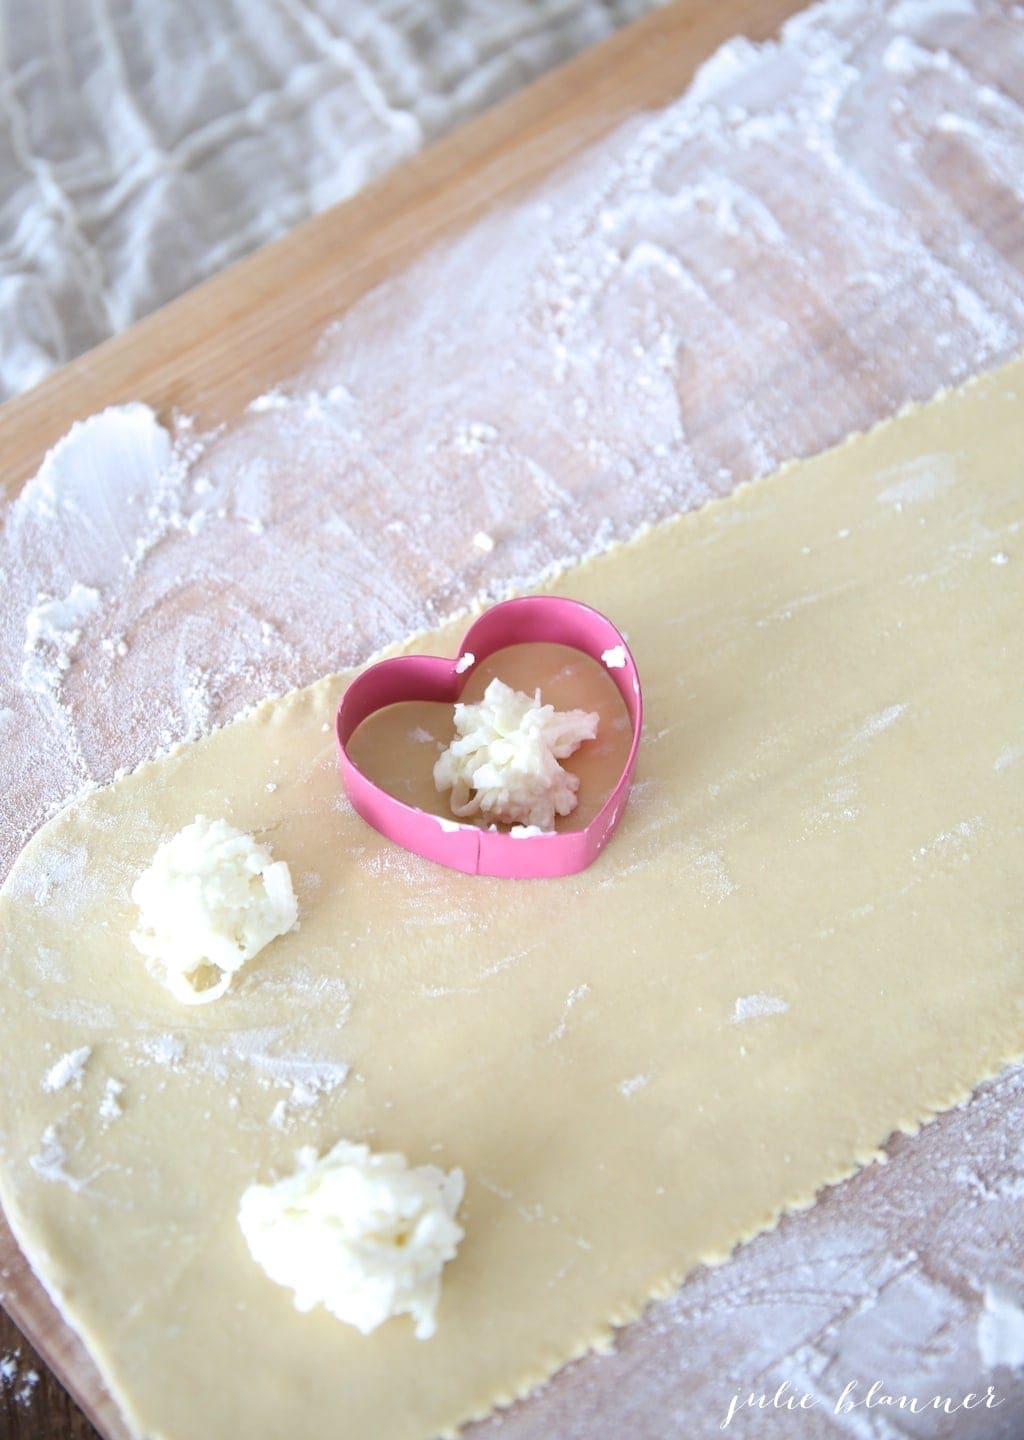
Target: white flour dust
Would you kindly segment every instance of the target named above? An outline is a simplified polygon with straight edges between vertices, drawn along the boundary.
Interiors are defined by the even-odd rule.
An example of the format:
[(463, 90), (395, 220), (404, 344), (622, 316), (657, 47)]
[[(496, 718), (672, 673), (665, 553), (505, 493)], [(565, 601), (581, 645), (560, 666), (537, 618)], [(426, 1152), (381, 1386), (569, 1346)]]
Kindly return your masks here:
[(66, 597), (59, 599), (41, 596), (26, 617), (25, 660), (22, 667), (22, 680), (25, 688), (47, 696), (59, 690), (61, 673), (69, 669), (76, 648), (82, 637), (82, 626), (100, 605), (101, 598), (98, 591), (75, 581)]
[(786, 1013), (789, 1008), (788, 1003), (780, 997), (770, 994), (759, 993), (737, 998), (732, 1017), (732, 1023), (739, 1024), (751, 1019)]
[(65, 1054), (52, 1065), (43, 1077), (42, 1085), (43, 1091), (54, 1092), (62, 1090), (69, 1086), (77, 1090), (81, 1089), (85, 1071), (92, 1052), (90, 1046), (83, 1046)]
[(29, 1405), (39, 1380), (38, 1372), (23, 1361), (19, 1350), (0, 1355), (0, 1393), (10, 1396), (20, 1406), (25, 1407)]
[(98, 1111), (100, 1118), (104, 1121), (109, 1123), (121, 1117), (124, 1112), (124, 1105), (123, 1096), (126, 1088), (124, 1082), (115, 1077), (108, 1077), (105, 1082), (103, 1094), (99, 1104)]
[(77, 1168), (71, 1169), (80, 1146), (67, 1141), (61, 1121), (46, 1127), (41, 1135), (38, 1150), (29, 1160), (30, 1167), (43, 1179), (51, 1183), (65, 1185), (74, 1192), (79, 1192), (89, 1185), (98, 1172), (98, 1167), (93, 1166), (83, 1175)]
[(979, 1353), (986, 1368), (992, 1370), (999, 1366), (1016, 1368), (1024, 1366), (1024, 1298), (1019, 1293), (999, 1285), (985, 1287), (982, 1311), (978, 1319), (977, 1336)]

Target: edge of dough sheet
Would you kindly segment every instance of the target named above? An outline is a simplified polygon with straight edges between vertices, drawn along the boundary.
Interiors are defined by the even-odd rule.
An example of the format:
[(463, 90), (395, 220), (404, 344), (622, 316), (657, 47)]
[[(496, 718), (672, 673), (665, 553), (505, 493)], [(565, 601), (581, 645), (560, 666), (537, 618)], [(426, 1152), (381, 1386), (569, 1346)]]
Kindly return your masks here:
[[(606, 1353), (613, 1347), (615, 1331), (637, 1319), (651, 1302), (671, 1296), (699, 1265), (720, 1266), (748, 1241), (777, 1227), (784, 1216), (810, 1209), (823, 1191), (845, 1181), (870, 1164), (888, 1160), (885, 1147), (863, 1149), (814, 1187), (765, 1212), (727, 1247), (708, 1249), (692, 1264), (668, 1269), (660, 1280), (617, 1306), (578, 1343), (566, 1344), (564, 1351), (502, 1392), (468, 1401), (459, 1424), (436, 1433), (452, 1440), (466, 1427), (529, 1396), (564, 1368), (592, 1352)], [(422, 638), (429, 636), (453, 649), (471, 618), (501, 595), (451, 614), (435, 628), (386, 645), (358, 666), (326, 676), (311, 684), (253, 704), (202, 737), (167, 747), (109, 784), (81, 791), (35, 833), (19, 854), (0, 891), (4, 895), (47, 831), (73, 815), (80, 803), (102, 791), (112, 792), (168, 757), (203, 745), (210, 735), (299, 704), (332, 716), (342, 688), (351, 678), (381, 658), (416, 651)], [(693, 525), (705, 512), (743, 505), (751, 492), (782, 484), (794, 467), (815, 462), (886, 431), (908, 415), (966, 399), (976, 391), (1013, 375), (1018, 378), (1024, 404), (1024, 351), (1013, 360), (969, 378), (960, 385), (943, 387), (927, 400), (908, 402), (893, 414), (815, 454), (787, 461), (770, 474), (741, 482), (730, 494), (714, 497), (698, 508), (637, 529), (632, 535), (582, 559), (546, 572), (529, 593), (561, 589), (573, 577), (651, 532)], [(29, 1236), (30, 1216), (22, 1215), (0, 1167), (0, 1206), (33, 1272), (61, 1314), (81, 1340), (133, 1433), (155, 1440), (162, 1432), (145, 1429), (109, 1366), (101, 1345), (89, 1340), (77, 1324), (74, 1305), (65, 1301), (48, 1275)], [(1024, 1038), (1019, 1046), (994, 1053), (972, 1083), (958, 1082), (896, 1123), (883, 1145), (899, 1134), (911, 1136), (942, 1114), (967, 1102), (978, 1088), (1024, 1057)]]

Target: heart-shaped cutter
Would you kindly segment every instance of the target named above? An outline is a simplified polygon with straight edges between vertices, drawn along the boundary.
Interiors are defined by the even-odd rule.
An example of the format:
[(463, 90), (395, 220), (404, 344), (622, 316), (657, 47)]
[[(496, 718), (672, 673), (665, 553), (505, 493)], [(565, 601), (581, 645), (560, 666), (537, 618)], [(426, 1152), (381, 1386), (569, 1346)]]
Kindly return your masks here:
[[(637, 668), (624, 637), (606, 616), (580, 601), (550, 596), (526, 596), (499, 603), (483, 612), (469, 627), (455, 659), (421, 655), (400, 656), (380, 661), (358, 675), (346, 689), (337, 711), (336, 728), (343, 787), (355, 811), (384, 836), (414, 853), (465, 873), (514, 878), (553, 878), (583, 871), (602, 852), (619, 821), (627, 801), (642, 730), (643, 700)], [(509, 646), (538, 642), (557, 643), (575, 648), (604, 664), (622, 696), (632, 725), (632, 745), (617, 784), (590, 823), (581, 829), (520, 837), (440, 817), (403, 802), (370, 780), (351, 759), (346, 745), (367, 716), (396, 702), (417, 700), (456, 704), (471, 673), (485, 658)]]

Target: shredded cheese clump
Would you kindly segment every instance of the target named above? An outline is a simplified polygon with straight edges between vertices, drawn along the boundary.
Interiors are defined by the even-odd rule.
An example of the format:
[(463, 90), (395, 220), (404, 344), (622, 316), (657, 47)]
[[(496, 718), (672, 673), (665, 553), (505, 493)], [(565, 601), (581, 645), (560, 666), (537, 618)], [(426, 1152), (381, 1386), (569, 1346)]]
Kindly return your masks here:
[(273, 860), (269, 849), (223, 820), (211, 821), (201, 816), (159, 847), (150, 866), (136, 880), (130, 896), (139, 909), (139, 922), (130, 939), (178, 1000), (188, 1004), (208, 1003), (224, 995), (238, 969), (277, 937), (289, 931), (297, 922), (297, 904), (287, 863)]
[(438, 792), (449, 788), (451, 812), (460, 817), (478, 815), (502, 824), (533, 827), (546, 834), (554, 829), (555, 817), (568, 815), (577, 807), (579, 779), (559, 764), (597, 734), (599, 714), (580, 710), (561, 712), (542, 702), (539, 688), (532, 697), (495, 679), (489, 683), (479, 704), (456, 703), (453, 716), (457, 736), (440, 755), (432, 771)]
[(461, 1169), (446, 1173), (431, 1164), (411, 1169), (402, 1153), (372, 1153), (367, 1145), (341, 1141), (319, 1160), (309, 1146), (299, 1152), (299, 1171), (273, 1185), (250, 1185), (241, 1197), (238, 1220), (253, 1258), (277, 1284), (293, 1289), (295, 1307), (304, 1313), (320, 1303), (336, 1317), (367, 1335), (394, 1315), (412, 1315), (417, 1339), (429, 1339), (435, 1331), (443, 1265), (454, 1257), (465, 1232), (454, 1218), (465, 1191)]

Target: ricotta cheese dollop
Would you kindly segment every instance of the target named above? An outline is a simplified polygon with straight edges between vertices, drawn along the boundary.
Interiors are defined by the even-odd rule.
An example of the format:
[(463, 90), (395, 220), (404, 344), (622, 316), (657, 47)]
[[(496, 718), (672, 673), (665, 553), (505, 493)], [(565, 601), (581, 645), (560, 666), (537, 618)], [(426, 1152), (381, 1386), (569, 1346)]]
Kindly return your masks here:
[(571, 814), (578, 802), (579, 779), (559, 764), (597, 734), (599, 714), (580, 710), (561, 712), (542, 702), (539, 688), (532, 696), (514, 689), (497, 678), (491, 680), (480, 703), (456, 703), (453, 714), (457, 735), (435, 762), (433, 777), (437, 791), (450, 790), (450, 810), (460, 818), (479, 814), (494, 823), (534, 827), (544, 833), (553, 831), (556, 817)]
[(189, 1004), (208, 1003), (224, 995), (241, 966), (297, 923), (297, 904), (287, 863), (273, 860), (267, 847), (225, 821), (199, 817), (159, 847), (150, 866), (137, 878), (130, 894), (139, 911), (139, 921), (130, 938), (179, 1001)]
[(402, 1153), (372, 1153), (368, 1146), (341, 1140), (319, 1160), (309, 1146), (300, 1151), (298, 1172), (272, 1185), (250, 1185), (241, 1196), (238, 1221), (253, 1258), (273, 1281), (294, 1291), (295, 1308), (304, 1313), (319, 1304), (366, 1335), (395, 1315), (408, 1314), (414, 1319), (416, 1338), (427, 1339), (434, 1335), (443, 1266), (454, 1257), (465, 1232), (454, 1218), (464, 1193), (464, 1176), (458, 1168), (447, 1174), (433, 1165), (410, 1168)]

